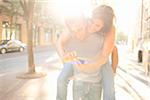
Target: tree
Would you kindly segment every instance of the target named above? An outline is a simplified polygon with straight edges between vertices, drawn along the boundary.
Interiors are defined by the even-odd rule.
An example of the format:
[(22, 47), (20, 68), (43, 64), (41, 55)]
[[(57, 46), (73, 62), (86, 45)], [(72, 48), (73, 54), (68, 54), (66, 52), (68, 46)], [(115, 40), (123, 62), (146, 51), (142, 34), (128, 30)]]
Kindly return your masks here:
[[(48, 1), (44, 2), (40, 3), (42, 2), (36, 2), (35, 10), (34, 19), (35, 29), (38, 29), (38, 24), (36, 23), (40, 23), (40, 24), (43, 28), (45, 32), (46, 33), (50, 33), (51, 37), (50, 36), (51, 40), (52, 45), (55, 41), (55, 38), (57, 34), (56, 33), (56, 32), (61, 31), (63, 27), (62, 23), (56, 16), (56, 12), (54, 11), (57, 9), (55, 7), (56, 5), (50, 1)], [(53, 13), (55, 12), (55, 13), (55, 14)]]
[(52, 30), (53, 34), (56, 30), (58, 26), (60, 28), (61, 25), (56, 21), (58, 19), (55, 19), (52, 15), (50, 10), (49, 13), (43, 13), (43, 10), (41, 9), (45, 9), (44, 5), (43, 5), (39, 2), (37, 1), (39, 0), (4, 0), (6, 4), (7, 3), (9, 4), (15, 9), (19, 7), (20, 8), (21, 8), (19, 12), (18, 9), (17, 10), (18, 14), (22, 15), (24, 18), (26, 22), (27, 29), (28, 43), (27, 42), (28, 46), (28, 73), (24, 74), (18, 77), (25, 78), (29, 78), (40, 77), (46, 74), (37, 73), (35, 69), (34, 57), (33, 48), (33, 25), (38, 31), (38, 23), (42, 23), (42, 25), (43, 25), (45, 29)]
[(21, 16), (21, 12), (20, 14), (19, 10), (16, 9), (19, 8), (17, 1), (16, 3), (15, 0), (11, 0), (11, 2), (8, 0), (2, 0), (0, 6), (0, 14), (2, 14), (8, 16), (9, 16), (10, 20), (10, 23), (8, 23), (7, 28), (9, 25), (10, 31), (9, 39), (12, 39), (12, 33), (13, 35), (12, 31), (13, 27), (14, 29), (16, 25), (16, 20), (13, 19), (17, 19), (16, 18), (18, 15)]
[(19, 1), (23, 10), (25, 19), (26, 20), (27, 28), (28, 44), (27, 42), (28, 46), (28, 73), (24, 74), (19, 77), (23, 78), (35, 78), (42, 77), (46, 75), (45, 73), (37, 73), (35, 69), (34, 57), (33, 48), (33, 21), (34, 11), (36, 0), (21, 0)]
[(27, 28), (28, 36), (27, 34), (28, 38), (28, 44), (27, 42), (28, 46), (28, 64), (29, 68), (28, 72), (31, 73), (35, 73), (35, 67), (34, 60), (33, 45), (33, 40), (32, 42), (33, 38), (32, 40), (33, 34), (33, 30), (32, 32), (33, 26), (33, 16), (34, 10), (35, 0), (20, 0), (20, 3), (24, 12), (25, 20), (26, 20)]
[[(28, 41), (27, 45), (28, 43), (28, 73), (23, 74), (18, 76), (18, 77), (23, 78), (37, 78), (43, 76), (45, 76), (45, 74), (41, 73), (37, 73), (35, 70), (34, 56), (33, 49), (33, 21), (34, 11), (36, 0), (2, 0), (6, 3), (7, 3), (11, 5), (11, 9), (13, 8), (14, 9), (18, 8), (16, 7), (20, 7), (22, 8), (21, 11), (22, 9), (21, 13), (17, 13), (21, 15), (22, 12), (22, 15), (26, 21), (27, 31)], [(5, 7), (4, 12), (11, 13), (8, 11), (12, 11), (10, 10), (9, 10), (6, 8), (8, 7), (3, 6), (3, 8)], [(17, 12), (15, 10), (13, 11)], [(15, 14), (10, 14), (13, 15)]]
[[(22, 9), (24, 19), (25, 18), (27, 26), (27, 31), (28, 41), (27, 45), (28, 43), (28, 66), (29, 66), (28, 70), (28, 74), (35, 73), (35, 65), (34, 60), (33, 45), (32, 39), (33, 33), (33, 16), (35, 4), (35, 0), (18, 0), (20, 1), (16, 0), (3, 0), (3, 2), (4, 4), (0, 6), (2, 10), (0, 10), (4, 13), (3, 14), (11, 16), (10, 21), (11, 25), (12, 23), (12, 19), (13, 19), (12, 17), (16, 14), (17, 14), (15, 10), (16, 9), (18, 8), (16, 7), (21, 7)], [(15, 5), (19, 4), (18, 5), (18, 6)]]

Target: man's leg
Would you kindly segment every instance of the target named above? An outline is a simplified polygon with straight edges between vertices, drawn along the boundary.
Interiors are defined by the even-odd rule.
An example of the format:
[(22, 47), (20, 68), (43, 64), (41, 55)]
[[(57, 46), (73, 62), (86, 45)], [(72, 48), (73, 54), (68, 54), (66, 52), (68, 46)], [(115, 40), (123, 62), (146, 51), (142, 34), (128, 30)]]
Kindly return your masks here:
[[(88, 100), (87, 96), (85, 95), (89, 93), (88, 92), (87, 84), (84, 83), (86, 82), (74, 80), (73, 83), (73, 100)], [(86, 92), (87, 92), (87, 93), (86, 94)]]
[(66, 100), (67, 98), (67, 87), (69, 80), (69, 76), (70, 78), (73, 74), (73, 65), (70, 63), (65, 63), (63, 68), (57, 80), (57, 95), (56, 100)]
[(77, 80), (73, 81), (73, 100), (100, 100), (101, 98), (101, 94), (100, 94), (102, 89), (101, 88), (101, 83), (99, 82), (100, 83), (95, 83), (80, 81), (75, 81)]
[(88, 100), (101, 100), (101, 96), (102, 88), (101, 83), (95, 83), (91, 84), (89, 93)]
[(108, 61), (106, 64), (104, 64), (101, 70), (102, 83), (103, 93), (103, 100), (115, 100), (115, 94), (114, 83), (114, 79), (112, 67), (110, 65)]

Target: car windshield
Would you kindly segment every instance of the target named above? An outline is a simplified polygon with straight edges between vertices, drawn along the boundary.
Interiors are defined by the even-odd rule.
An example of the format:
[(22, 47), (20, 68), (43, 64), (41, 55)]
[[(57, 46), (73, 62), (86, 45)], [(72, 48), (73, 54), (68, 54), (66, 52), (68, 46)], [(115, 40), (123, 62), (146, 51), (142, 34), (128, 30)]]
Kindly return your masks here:
[(17, 40), (14, 41), (18, 44), (21, 44), (21, 42)]
[(0, 44), (5, 44), (9, 41), (7, 40), (2, 40), (1, 39)]

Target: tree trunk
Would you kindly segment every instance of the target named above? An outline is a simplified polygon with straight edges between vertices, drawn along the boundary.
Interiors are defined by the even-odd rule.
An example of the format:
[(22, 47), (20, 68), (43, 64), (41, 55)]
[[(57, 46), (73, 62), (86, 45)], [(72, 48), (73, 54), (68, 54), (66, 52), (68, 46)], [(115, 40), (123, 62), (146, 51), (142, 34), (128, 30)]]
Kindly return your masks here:
[(33, 11), (29, 11), (28, 14), (29, 12), (28, 20), (27, 18), (27, 23), (28, 37), (28, 65), (29, 67), (28, 72), (31, 73), (35, 73), (35, 66), (34, 59), (33, 46)]
[(46, 74), (41, 72), (36, 72), (35, 67), (34, 59), (33, 46), (33, 18), (34, 8), (35, 0), (21, 0), (20, 3), (21, 4), (24, 11), (25, 16), (26, 20), (27, 27), (28, 37), (28, 73), (23, 74), (18, 76), (18, 78), (29, 79), (38, 78), (46, 76)]
[(28, 61), (29, 71), (28, 69), (29, 73), (34, 73), (35, 71), (34, 57), (33, 48), (32, 35), (32, 29), (31, 27), (28, 31)]

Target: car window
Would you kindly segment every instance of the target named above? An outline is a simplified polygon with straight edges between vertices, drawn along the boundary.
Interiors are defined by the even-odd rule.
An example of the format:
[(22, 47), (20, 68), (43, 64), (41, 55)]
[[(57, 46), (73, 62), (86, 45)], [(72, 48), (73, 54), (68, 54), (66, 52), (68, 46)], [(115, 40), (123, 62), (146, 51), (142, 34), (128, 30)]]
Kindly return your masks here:
[(7, 44), (8, 40), (2, 40), (1, 39), (0, 44)]
[(8, 45), (13, 44), (13, 43), (14, 42), (10, 41), (7, 43)]
[(0, 44), (3, 44), (3, 41), (0, 41)]
[(17, 40), (15, 41), (17, 44), (21, 44), (21, 42)]

